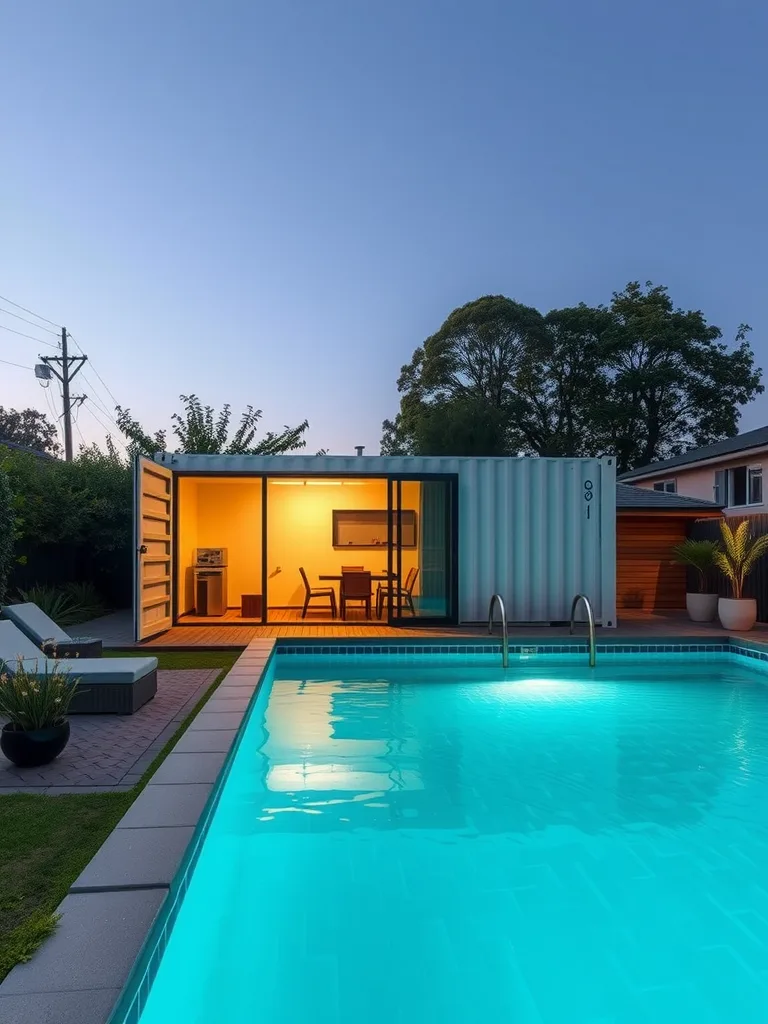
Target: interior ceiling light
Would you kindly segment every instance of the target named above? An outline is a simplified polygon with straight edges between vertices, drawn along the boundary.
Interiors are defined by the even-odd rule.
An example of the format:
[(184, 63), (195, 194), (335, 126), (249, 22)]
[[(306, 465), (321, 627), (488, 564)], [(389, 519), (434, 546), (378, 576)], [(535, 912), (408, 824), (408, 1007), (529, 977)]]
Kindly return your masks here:
[[(362, 480), (336, 480), (314, 479), (305, 480), (297, 479), (270, 479), (269, 483), (274, 485), (285, 486), (363, 486), (372, 481)], [(385, 481), (376, 480), (377, 484)]]

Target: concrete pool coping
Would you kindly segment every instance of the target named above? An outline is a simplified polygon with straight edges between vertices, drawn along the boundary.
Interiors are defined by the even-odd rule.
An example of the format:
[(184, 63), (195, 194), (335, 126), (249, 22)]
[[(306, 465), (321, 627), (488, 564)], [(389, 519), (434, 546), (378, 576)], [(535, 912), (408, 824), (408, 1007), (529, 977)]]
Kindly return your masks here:
[[(501, 648), (497, 637), (457, 644), (454, 638), (415, 644), (412, 638), (399, 642), (352, 638), (340, 644), (322, 640), (293, 640), (257, 639), (252, 641), (88, 865), (74, 882), (58, 910), (61, 918), (57, 929), (26, 964), (16, 965), (0, 987), (0, 1020), (7, 1024), (137, 1024), (183, 896), (241, 734), (240, 727), (275, 655), (338, 654), (353, 652), (365, 660), (372, 654), (497, 653)], [(649, 637), (633, 644), (619, 638), (598, 643), (608, 653), (663, 653), (660, 648), (677, 653), (736, 652), (761, 661), (768, 661), (766, 642), (727, 636), (717, 637)], [(510, 651), (524, 647), (526, 653), (555, 654), (584, 647), (584, 636), (544, 644), (540, 638), (517, 638)]]

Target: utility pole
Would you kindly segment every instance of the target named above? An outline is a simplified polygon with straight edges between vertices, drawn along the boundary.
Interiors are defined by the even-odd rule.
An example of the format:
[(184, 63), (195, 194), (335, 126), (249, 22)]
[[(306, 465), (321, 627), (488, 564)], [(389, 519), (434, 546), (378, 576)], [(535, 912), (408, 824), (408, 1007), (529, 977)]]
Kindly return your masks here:
[[(62, 326), (61, 333), (61, 354), (57, 356), (40, 356), (41, 362), (49, 367), (51, 372), (58, 378), (62, 385), (63, 417), (65, 457), (65, 461), (71, 461), (73, 456), (71, 411), (74, 402), (75, 407), (85, 401), (85, 396), (72, 396), (70, 392), (70, 383), (87, 360), (87, 355), (72, 356), (68, 355), (68, 334), (66, 328)], [(60, 365), (62, 371), (59, 371), (54, 364)]]

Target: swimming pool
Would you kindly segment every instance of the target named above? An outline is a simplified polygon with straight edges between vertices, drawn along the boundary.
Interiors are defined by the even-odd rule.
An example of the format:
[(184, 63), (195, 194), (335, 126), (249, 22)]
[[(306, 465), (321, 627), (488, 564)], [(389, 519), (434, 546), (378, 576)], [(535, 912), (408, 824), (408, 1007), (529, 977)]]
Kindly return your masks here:
[(395, 1024), (513, 1021), (517, 1024), (631, 1024), (638, 1022), (766, 1022), (768, 1016), (768, 667), (728, 654), (688, 655), (603, 659), (594, 672), (572, 658), (535, 658), (504, 671), (494, 664), (457, 664), (457, 659), (276, 657), (253, 706), (143, 1012), (140, 1024), (255, 1021), (267, 1024)]

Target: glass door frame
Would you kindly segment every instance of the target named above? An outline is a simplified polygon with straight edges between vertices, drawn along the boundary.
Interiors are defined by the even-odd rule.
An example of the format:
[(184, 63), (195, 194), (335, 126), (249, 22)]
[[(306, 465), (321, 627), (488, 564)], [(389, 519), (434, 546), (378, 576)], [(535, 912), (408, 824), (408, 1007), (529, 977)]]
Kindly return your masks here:
[[(458, 550), (459, 540), (458, 491), (458, 473), (411, 473), (391, 474), (387, 476), (387, 502), (388, 524), (387, 551), (387, 624), (393, 627), (417, 627), (421, 625), (458, 625)], [(397, 581), (398, 589), (402, 579), (402, 482), (444, 482), (447, 486), (447, 500), (445, 506), (445, 529), (447, 566), (446, 581), (446, 614), (441, 616), (421, 616), (403, 615), (402, 600), (398, 593), (397, 601), (393, 600), (393, 584)], [(418, 523), (417, 550), (422, 528), (423, 524)], [(397, 538), (395, 542), (395, 526)]]

